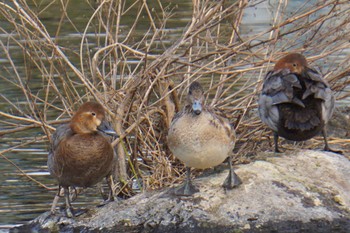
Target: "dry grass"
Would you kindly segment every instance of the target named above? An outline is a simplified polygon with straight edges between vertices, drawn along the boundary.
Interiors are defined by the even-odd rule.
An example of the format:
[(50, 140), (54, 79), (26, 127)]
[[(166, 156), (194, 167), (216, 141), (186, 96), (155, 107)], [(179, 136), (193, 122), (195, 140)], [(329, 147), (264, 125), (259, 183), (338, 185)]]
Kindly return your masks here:
[[(0, 75), (3, 80), (14, 86), (24, 96), (25, 108), (2, 92), (1, 97), (11, 111), (1, 111), (2, 122), (9, 127), (0, 131), (0, 135), (17, 133), (34, 128), (40, 128), (48, 136), (54, 131), (55, 125), (66, 121), (80, 104), (88, 99), (94, 99), (103, 104), (120, 137), (115, 143), (119, 157), (117, 173), (120, 181), (119, 190), (129, 191), (123, 188), (134, 179), (142, 178), (144, 187), (149, 189), (168, 186), (182, 179), (183, 167), (169, 152), (166, 145), (166, 133), (174, 113), (180, 109), (189, 83), (198, 79), (207, 89), (207, 103), (223, 112), (236, 128), (239, 138), (235, 152), (240, 163), (249, 161), (248, 157), (268, 145), (270, 132), (262, 125), (256, 114), (256, 98), (263, 77), (274, 61), (286, 53), (292, 51), (305, 53), (313, 65), (320, 69), (337, 93), (337, 99), (343, 99), (350, 95), (349, 91), (344, 91), (349, 84), (350, 62), (349, 44), (350, 32), (350, 4), (348, 0), (323, 0), (311, 5), (309, 1), (293, 12), (288, 12), (286, 6), (288, 1), (280, 0), (271, 9), (271, 27), (258, 33), (241, 33), (243, 12), (254, 7), (259, 1), (238, 0), (234, 1), (192, 1), (192, 19), (179, 38), (173, 39), (167, 29), (167, 23), (173, 16), (171, 10), (159, 1), (150, 6), (146, 1), (133, 1), (101, 0), (90, 4), (95, 10), (81, 35), (81, 42), (71, 51), (59, 40), (60, 26), (54, 35), (49, 33), (35, 10), (27, 5), (26, 1), (15, 0), (10, 4), (0, 3), (0, 15), (11, 25), (10, 29), (0, 28), (2, 34), (8, 35), (7, 41), (0, 41), (0, 49), (11, 64), (8, 73)], [(25, 62), (25, 67), (18, 67), (9, 50), (9, 44), (21, 46)], [(74, 23), (67, 13), (68, 0), (51, 1), (61, 7), (61, 23), (68, 21)], [(42, 88), (38, 91), (29, 88), (33, 69), (42, 76)], [(124, 16), (135, 15), (127, 29), (123, 28)], [(135, 41), (135, 31), (142, 23), (145, 33)], [(87, 34), (92, 31), (101, 37), (92, 37)], [(0, 152), (3, 157), (11, 148)]]

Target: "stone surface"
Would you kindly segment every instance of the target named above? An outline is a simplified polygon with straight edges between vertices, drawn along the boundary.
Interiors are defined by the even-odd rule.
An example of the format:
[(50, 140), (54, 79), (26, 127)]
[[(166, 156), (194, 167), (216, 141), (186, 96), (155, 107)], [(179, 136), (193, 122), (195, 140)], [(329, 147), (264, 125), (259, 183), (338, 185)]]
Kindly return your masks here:
[(340, 107), (335, 109), (333, 116), (328, 124), (328, 132), (329, 136), (333, 136), (341, 138), (350, 138), (350, 107), (346, 106), (348, 107)]
[(231, 190), (224, 190), (221, 186), (227, 174), (227, 170), (220, 173), (195, 179), (194, 183), (201, 191), (190, 197), (177, 197), (172, 194), (173, 188), (140, 194), (130, 199), (111, 203), (103, 207), (91, 210), (86, 214), (74, 219), (69, 219), (57, 216), (53, 217), (46, 213), (24, 226), (12, 230), (12, 232), (23, 232), (33, 230), (40, 232), (58, 231), (65, 232), (79, 231), (98, 232), (231, 232), (350, 232), (350, 161), (345, 157), (334, 153), (306, 150), (288, 151), (283, 154), (266, 153), (259, 156), (266, 158), (246, 165), (236, 166), (236, 173), (241, 177), (243, 184), (238, 188)]

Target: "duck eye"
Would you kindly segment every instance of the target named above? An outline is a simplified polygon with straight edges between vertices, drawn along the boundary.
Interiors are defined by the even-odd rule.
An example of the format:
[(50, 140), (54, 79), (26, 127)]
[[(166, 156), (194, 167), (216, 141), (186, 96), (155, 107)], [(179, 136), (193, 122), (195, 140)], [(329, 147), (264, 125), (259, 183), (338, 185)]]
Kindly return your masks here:
[(92, 116), (96, 116), (96, 113), (94, 112), (91, 113)]
[(293, 63), (293, 67), (297, 67), (297, 64), (295, 63)]

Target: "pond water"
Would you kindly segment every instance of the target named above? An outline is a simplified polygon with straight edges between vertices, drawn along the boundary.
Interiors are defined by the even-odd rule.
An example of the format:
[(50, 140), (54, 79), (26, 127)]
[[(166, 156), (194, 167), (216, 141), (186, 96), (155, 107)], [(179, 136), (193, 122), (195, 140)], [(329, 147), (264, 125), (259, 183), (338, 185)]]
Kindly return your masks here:
[[(26, 132), (29, 136), (37, 135), (38, 139), (37, 143), (21, 147), (8, 153), (0, 153), (4, 156), (0, 158), (0, 165), (2, 172), (0, 179), (0, 231), (14, 225), (23, 223), (36, 217), (40, 214), (50, 209), (50, 206), (56, 191), (54, 179), (50, 177), (46, 167), (48, 145), (39, 138), (44, 134), (35, 130), (30, 130)], [(272, 22), (273, 6), (263, 1), (263, 3), (247, 9), (243, 17), (243, 21), (241, 29), (241, 34), (256, 34), (270, 28)], [(192, 1), (177, 0), (175, 1), (164, 1), (164, 5), (170, 4), (175, 7), (173, 11), (174, 15), (173, 19), (168, 22), (168, 27), (171, 27), (172, 38), (176, 39), (182, 33), (185, 26), (190, 22), (192, 11), (191, 7)], [(93, 11), (91, 7), (84, 1), (71, 1), (70, 6), (67, 13), (74, 21), (78, 31), (82, 32), (87, 22)], [(50, 33), (54, 33), (60, 18), (60, 14), (54, 14), (58, 7), (57, 3), (50, 6), (40, 17)], [(74, 206), (83, 206), (87, 207), (97, 205), (101, 200), (96, 189), (90, 188), (74, 202)], [(80, 43), (81, 38), (79, 33), (68, 24), (62, 28), (61, 35), (68, 47), (75, 43)], [(0, 93), (10, 99), (19, 103), (23, 100), (23, 96), (19, 96), (15, 88), (10, 86), (0, 79)], [(3, 151), (15, 144), (19, 143), (15, 134), (0, 136), (0, 150)], [(15, 47), (11, 49), (11, 55), (17, 67), (24, 67), (21, 48)], [(289, 1), (291, 2), (288, 6), (291, 14), (303, 4), (311, 4), (317, 1)], [(10, 160), (26, 173), (51, 189), (50, 191), (36, 183), (31, 181), (11, 163), (6, 158)], [(11, 69), (9, 62), (4, 57), (3, 51), (1, 49), (0, 58), (1, 69)], [(0, 103), (0, 110), (6, 112), (11, 108), (2, 100)], [(0, 40), (5, 44), (7, 35), (0, 33)], [(2, 27), (6, 29), (6, 22), (0, 18)], [(52, 1), (35, 1), (45, 5)], [(342, 104), (348, 104), (350, 100), (344, 100)], [(2, 117), (0, 123), (0, 128), (4, 127), (2, 121)], [(40, 83), (40, 78), (32, 80)]]

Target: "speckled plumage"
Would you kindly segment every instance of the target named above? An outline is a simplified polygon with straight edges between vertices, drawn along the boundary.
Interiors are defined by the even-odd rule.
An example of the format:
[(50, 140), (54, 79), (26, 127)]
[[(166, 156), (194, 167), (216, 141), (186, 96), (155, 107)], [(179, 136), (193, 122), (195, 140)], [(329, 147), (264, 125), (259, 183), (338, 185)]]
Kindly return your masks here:
[[(203, 169), (213, 167), (219, 165), (229, 156), (230, 172), (231, 179), (225, 182), (227, 188), (233, 188), (241, 183), (238, 177), (233, 171), (231, 164), (232, 151), (234, 147), (236, 138), (234, 129), (232, 128), (227, 119), (221, 117), (216, 114), (210, 109), (203, 105), (203, 90), (201, 86), (198, 82), (193, 82), (190, 87), (186, 105), (183, 110), (176, 114), (171, 124), (168, 134), (168, 144), (169, 148), (176, 157), (185, 163), (187, 167)], [(189, 174), (185, 184), (185, 192), (183, 189), (179, 195), (189, 195), (197, 190), (189, 190), (186, 186), (190, 186)], [(188, 174), (191, 169), (187, 169)]]
[(168, 133), (168, 146), (175, 156), (185, 163), (185, 165), (194, 168), (203, 169), (216, 166), (220, 164), (231, 154), (235, 144), (235, 134), (227, 120), (216, 115), (208, 109), (204, 108), (201, 114), (197, 115), (192, 112), (190, 106), (186, 106), (184, 110), (175, 116)]

